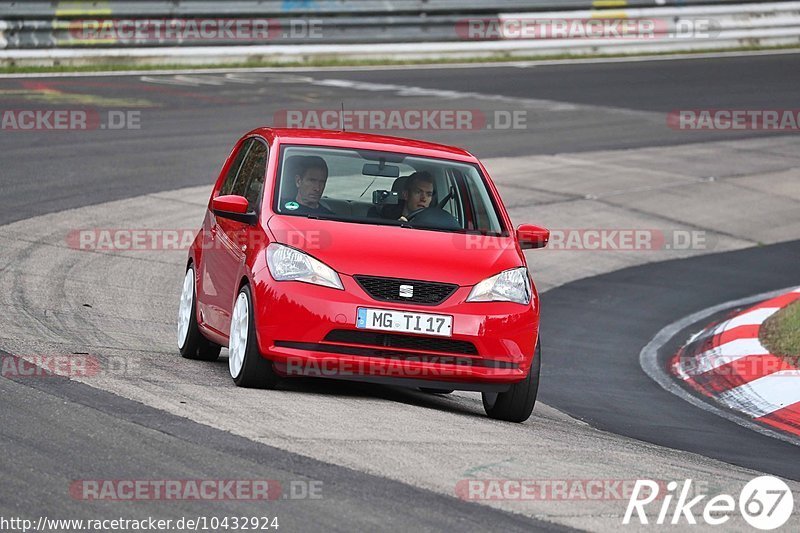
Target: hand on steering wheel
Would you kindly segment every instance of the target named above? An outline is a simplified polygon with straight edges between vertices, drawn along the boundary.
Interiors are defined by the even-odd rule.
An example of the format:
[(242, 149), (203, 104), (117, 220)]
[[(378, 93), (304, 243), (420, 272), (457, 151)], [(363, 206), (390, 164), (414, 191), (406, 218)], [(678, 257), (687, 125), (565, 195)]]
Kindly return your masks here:
[(416, 210), (415, 210), (408, 213), (408, 214), (401, 217), (400, 220), (410, 221), (415, 217), (428, 208), (421, 208)]

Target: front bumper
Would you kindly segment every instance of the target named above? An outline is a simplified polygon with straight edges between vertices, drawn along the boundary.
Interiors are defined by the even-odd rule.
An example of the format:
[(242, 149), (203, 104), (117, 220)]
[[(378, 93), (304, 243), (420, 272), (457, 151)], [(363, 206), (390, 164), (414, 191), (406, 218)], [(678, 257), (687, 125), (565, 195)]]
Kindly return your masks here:
[[(533, 304), (525, 306), (506, 302), (484, 302), (464, 303), (471, 287), (459, 287), (444, 303), (434, 306), (378, 301), (371, 298), (352, 277), (340, 274), (345, 290), (337, 290), (299, 282), (274, 282), (265, 268), (260, 273), (264, 278), (257, 279), (254, 294), (258, 347), (263, 356), (273, 361), (276, 371), (285, 376), (306, 376), (386, 382), (411, 386), (437, 386), (473, 390), (503, 390), (509, 384), (523, 380), (529, 371), (538, 335), (538, 308)], [(392, 338), (396, 334), (355, 328), (357, 307), (441, 314), (453, 316), (452, 336), (439, 343), (441, 337), (401, 334), (401, 343)]]

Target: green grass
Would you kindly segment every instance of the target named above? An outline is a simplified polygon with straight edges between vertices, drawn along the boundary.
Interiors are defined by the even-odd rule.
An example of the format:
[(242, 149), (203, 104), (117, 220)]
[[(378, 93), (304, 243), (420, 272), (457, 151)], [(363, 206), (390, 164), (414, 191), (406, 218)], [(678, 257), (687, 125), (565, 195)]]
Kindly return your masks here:
[(771, 353), (784, 357), (787, 361), (796, 366), (800, 367), (800, 301), (796, 301), (773, 315), (764, 323), (760, 330), (760, 341)]
[(671, 55), (689, 55), (702, 53), (783, 50), (800, 50), (800, 45), (770, 46), (772, 47), (746, 46), (734, 48), (696, 50), (683, 52), (660, 52), (641, 54), (561, 54), (518, 56), (507, 54), (499, 54), (482, 57), (426, 59), (417, 60), (361, 59), (311, 58), (305, 61), (286, 62), (282, 61), (258, 60), (235, 63), (221, 63), (194, 65), (184, 64), (158, 65), (139, 65), (134, 62), (120, 63), (111, 63), (101, 62), (96, 64), (79, 66), (64, 65), (46, 66), (23, 66), (13, 65), (0, 67), (0, 74), (35, 73), (56, 73), (107, 72), (126, 70), (147, 71), (151, 70), (220, 69), (271, 67), (336, 67), (402, 65), (428, 65), (462, 63), (491, 63), (515, 61), (567, 60), (597, 58), (645, 57)]

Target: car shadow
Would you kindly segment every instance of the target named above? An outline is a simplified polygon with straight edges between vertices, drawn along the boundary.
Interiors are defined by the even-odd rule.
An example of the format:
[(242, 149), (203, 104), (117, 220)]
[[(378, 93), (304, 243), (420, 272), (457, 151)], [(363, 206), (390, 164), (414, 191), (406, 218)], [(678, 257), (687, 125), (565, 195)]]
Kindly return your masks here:
[(471, 408), (462, 396), (453, 396), (449, 394), (439, 394), (424, 392), (418, 389), (391, 385), (325, 378), (287, 378), (281, 381), (280, 389), (284, 390), (310, 394), (330, 395), (340, 397), (355, 397), (379, 399), (409, 405), (486, 418), (480, 401), (475, 402), (475, 407)]
[[(305, 394), (326, 396), (379, 399), (383, 400), (477, 417), (486, 418), (480, 399), (476, 397), (474, 407), (461, 396), (455, 397), (448, 394), (436, 394), (422, 391), (416, 388), (408, 388), (399, 386), (319, 377), (293, 377), (282, 379), (276, 390)], [(223, 355), (215, 362), (227, 372), (227, 357)]]

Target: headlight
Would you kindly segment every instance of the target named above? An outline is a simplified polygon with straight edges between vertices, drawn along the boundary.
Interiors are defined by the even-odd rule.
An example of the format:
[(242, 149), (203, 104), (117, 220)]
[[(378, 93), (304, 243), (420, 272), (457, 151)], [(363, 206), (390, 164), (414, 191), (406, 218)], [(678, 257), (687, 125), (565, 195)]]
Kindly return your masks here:
[(532, 294), (530, 281), (526, 267), (521, 267), (504, 271), (480, 282), (474, 286), (466, 301), (471, 302), (504, 301), (508, 301), (526, 305), (530, 302)]
[(296, 249), (272, 242), (267, 248), (267, 261), (270, 272), (274, 279), (278, 281), (285, 281), (294, 280), (343, 290), (343, 285), (337, 273), (332, 269), (320, 261), (309, 255)]

